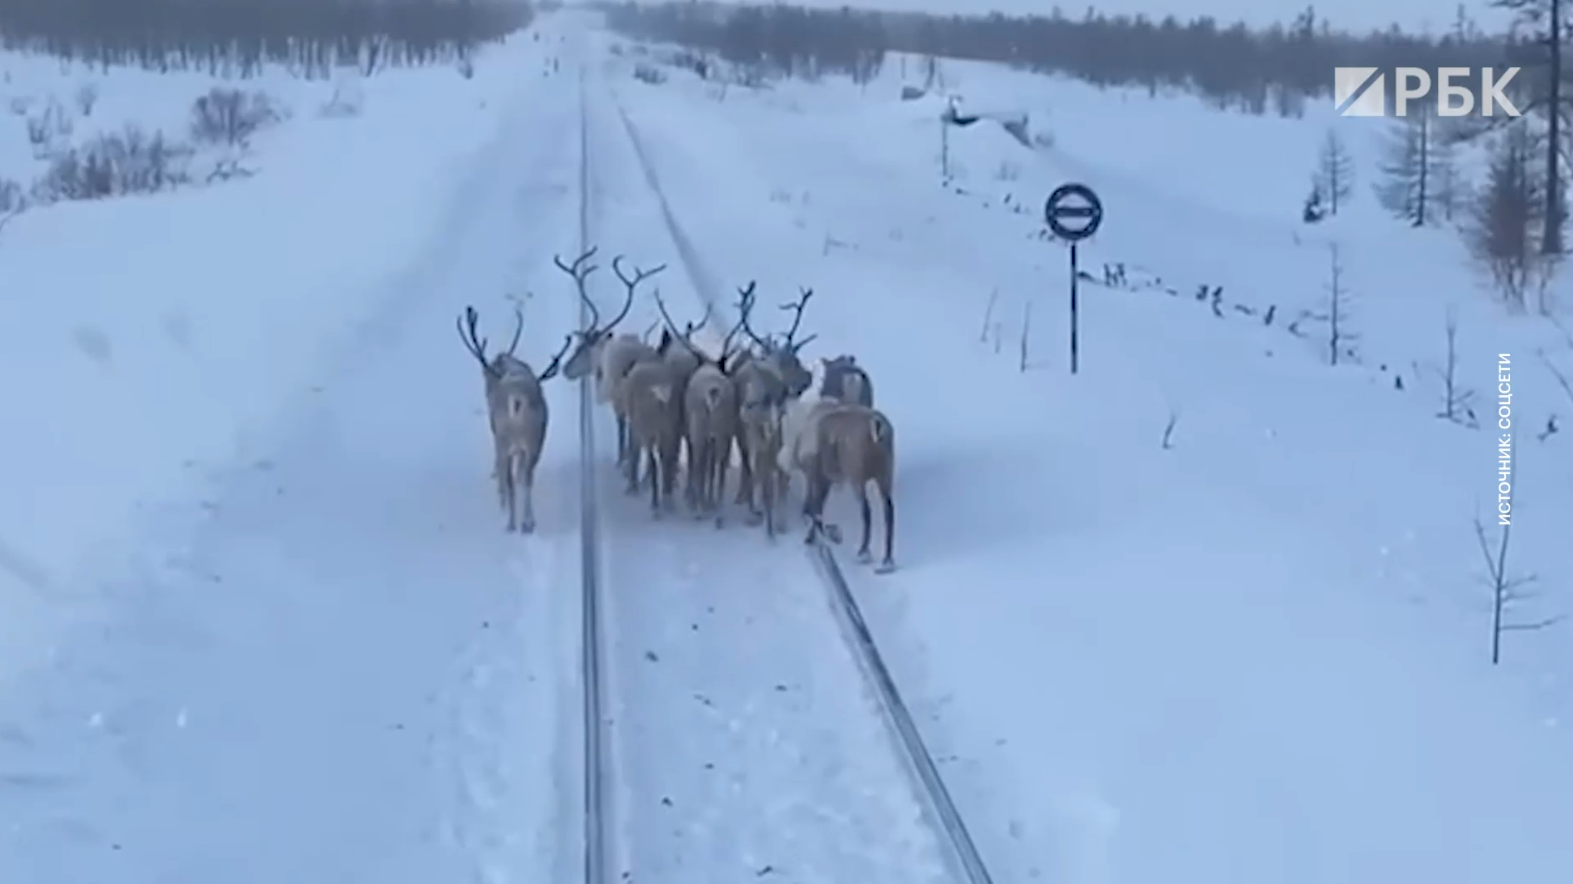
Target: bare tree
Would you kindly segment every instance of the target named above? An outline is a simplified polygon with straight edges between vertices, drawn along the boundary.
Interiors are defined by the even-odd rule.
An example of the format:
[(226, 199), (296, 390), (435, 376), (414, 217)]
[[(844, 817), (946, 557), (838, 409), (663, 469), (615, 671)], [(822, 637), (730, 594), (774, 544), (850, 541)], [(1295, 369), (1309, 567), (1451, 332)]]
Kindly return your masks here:
[(1538, 250), (1544, 255), (1559, 255), (1565, 250), (1564, 227), (1566, 212), (1562, 183), (1561, 153), (1564, 148), (1565, 98), (1562, 92), (1563, 65), (1562, 50), (1568, 38), (1568, 26), (1564, 19), (1560, 0), (1492, 0), (1490, 6), (1511, 11), (1514, 15), (1516, 28), (1528, 32), (1531, 43), (1545, 47), (1545, 59), (1540, 65), (1542, 94), (1535, 96), (1524, 110), (1539, 113), (1546, 121), (1546, 139), (1544, 145), (1542, 180), (1544, 184), (1539, 215), (1540, 227)]
[(1342, 206), (1346, 206), (1353, 192), (1354, 183), (1354, 162), (1337, 130), (1329, 128), (1318, 154), (1318, 166), (1313, 178), (1314, 189), (1326, 202), (1328, 214), (1336, 216)]
[(1341, 357), (1354, 355), (1353, 345), (1358, 337), (1349, 330), (1352, 294), (1347, 287), (1338, 245), (1334, 243), (1330, 248), (1330, 276), (1326, 286), (1328, 301), (1327, 319), (1329, 332), (1328, 339), (1330, 365), (1339, 365)]
[(1499, 520), (1499, 531), (1494, 548), (1481, 521), (1477, 518), (1473, 522), (1480, 551), (1487, 568), (1486, 581), (1492, 592), (1491, 661), (1493, 665), (1500, 664), (1502, 637), (1505, 632), (1538, 630), (1555, 624), (1564, 618), (1558, 615), (1531, 621), (1515, 621), (1510, 619), (1510, 611), (1533, 596), (1522, 589), (1535, 581), (1536, 575), (1510, 576), (1508, 562), (1512, 522)]
[(1455, 143), (1444, 133), (1435, 139), (1431, 147), (1432, 171), (1432, 182), (1428, 188), (1433, 212), (1441, 217), (1434, 218), (1450, 225), (1456, 222), (1461, 211), (1466, 208), (1468, 193), (1468, 183), (1459, 169)]
[[(1189, 20), (1104, 14), (1094, 9), (1067, 15), (1056, 9), (1035, 15), (884, 13), (861, 10), (809, 10), (782, 4), (743, 7), (709, 2), (647, 4), (613, 3), (605, 7), (609, 26), (628, 35), (705, 49), (763, 75), (809, 76), (847, 70), (855, 54), (893, 51), (914, 58), (913, 78), (924, 77), (931, 89), (944, 89), (943, 58), (993, 61), (1036, 72), (1076, 77), (1100, 87), (1140, 87), (1152, 96), (1169, 89), (1195, 92), (1214, 108), (1295, 116), (1306, 100), (1326, 100), (1329, 68), (1358, 58), (1361, 64), (1421, 67), (1436, 79), (1439, 68), (1517, 63), (1524, 49), (1461, 21), (1451, 34), (1418, 36), (1391, 29), (1357, 35), (1335, 28), (1309, 8), (1287, 24), (1257, 30), (1221, 24), (1215, 17), (1199, 16)], [(935, 58), (933, 78), (927, 77), (930, 57)]]
[(1429, 104), (1421, 103), (1419, 112), (1395, 120), (1396, 131), (1390, 134), (1389, 141), (1384, 147), (1385, 156), (1380, 168), (1382, 176), (1373, 188), (1380, 205), (1395, 216), (1417, 227), (1425, 226), (1430, 220), (1428, 211), (1435, 200), (1437, 161), (1433, 148), (1437, 142)]
[(1494, 146), (1484, 189), (1474, 204), (1471, 221), (1465, 233), (1472, 254), (1488, 273), (1502, 298), (1514, 309), (1524, 309), (1526, 292), (1548, 280), (1555, 263), (1555, 256), (1542, 253), (1539, 247), (1545, 180), (1534, 160), (1537, 144), (1534, 134), (1527, 125), (1516, 125), (1503, 130)]
[(1456, 423), (1462, 423), (1475, 428), (1478, 424), (1472, 405), (1475, 395), (1474, 391), (1460, 387), (1457, 382), (1457, 321), (1453, 311), (1449, 309), (1446, 322), (1446, 357), (1442, 367), (1436, 370), (1443, 386), (1443, 409), (1437, 416)]
[(303, 78), (325, 79), (335, 67), (353, 67), (370, 74), (387, 67), (466, 62), (476, 46), (499, 40), (529, 23), (533, 12), (528, 5), (507, 0), (277, 0), (224, 0), (220, 3), (179, 0), (0, 0), (0, 47), (44, 53), (101, 68), (132, 66), (154, 71), (199, 70), (218, 77), (254, 78), (271, 62)]

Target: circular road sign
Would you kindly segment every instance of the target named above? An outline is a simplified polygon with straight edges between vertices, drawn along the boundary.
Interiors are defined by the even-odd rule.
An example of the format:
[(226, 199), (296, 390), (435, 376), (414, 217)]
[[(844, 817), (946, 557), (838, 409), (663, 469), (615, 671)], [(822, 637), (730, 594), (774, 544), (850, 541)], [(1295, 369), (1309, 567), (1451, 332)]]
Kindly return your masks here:
[(1077, 183), (1061, 185), (1048, 197), (1045, 207), (1045, 219), (1052, 232), (1059, 238), (1074, 242), (1092, 236), (1099, 228), (1103, 214), (1103, 207), (1097, 195), (1087, 186)]

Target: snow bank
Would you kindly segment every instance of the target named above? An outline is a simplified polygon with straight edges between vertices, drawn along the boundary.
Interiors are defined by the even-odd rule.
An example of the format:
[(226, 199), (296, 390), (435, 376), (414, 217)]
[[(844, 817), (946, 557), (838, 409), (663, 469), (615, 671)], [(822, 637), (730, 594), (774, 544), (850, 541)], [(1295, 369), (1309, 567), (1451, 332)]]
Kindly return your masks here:
[[(255, 83), (293, 109), (292, 119), (258, 139), (248, 164), (256, 177), (166, 194), (32, 209), (0, 229), (0, 399), (7, 411), (0, 484), (0, 682), (47, 648), (56, 627), (98, 604), (100, 564), (135, 554), (139, 539), (168, 519), (186, 520), (205, 486), (231, 466), (246, 466), (287, 403), (310, 394), (324, 360), (389, 296), (404, 269), (444, 224), (450, 195), (467, 158), (488, 144), (501, 122), (498, 107), (520, 88), (538, 82), (539, 47), (519, 38), (481, 58), (472, 81), (447, 68), (391, 72), (365, 83), (359, 115), (323, 119), (318, 112), (336, 86), (269, 79)], [(103, 95), (90, 120), (97, 126), (136, 120), (149, 128), (184, 126), (191, 102), (211, 85), (199, 78), (119, 72), (95, 79)], [(70, 95), (86, 75), (44, 77), (52, 62), (6, 57), (10, 93)], [(25, 166), (17, 154), (22, 122), (0, 120), (1, 170)]]

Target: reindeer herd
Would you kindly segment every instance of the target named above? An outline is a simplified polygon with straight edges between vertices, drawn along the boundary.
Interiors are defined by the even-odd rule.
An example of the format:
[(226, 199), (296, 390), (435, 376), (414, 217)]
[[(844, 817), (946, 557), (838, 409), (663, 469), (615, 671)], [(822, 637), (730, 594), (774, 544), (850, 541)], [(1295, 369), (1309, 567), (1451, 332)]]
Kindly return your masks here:
[(759, 335), (751, 324), (757, 299), (754, 282), (738, 290), (737, 319), (713, 353), (694, 340), (714, 314), (713, 304), (697, 322), (678, 327), (657, 290), (653, 294), (662, 333), (654, 344), (644, 335), (615, 332), (631, 310), (640, 284), (662, 272), (666, 265), (627, 273), (619, 256), (610, 263), (625, 292), (620, 312), (606, 322), (586, 290), (597, 249), (592, 248), (570, 263), (554, 258), (555, 265), (571, 278), (590, 318), (587, 327), (567, 335), (563, 345), (542, 373), (514, 355), (524, 323), (520, 311), (510, 347), (488, 358), (486, 341), (477, 336), (477, 312), (470, 306), (457, 323), (461, 341), (482, 367), (500, 505), (508, 512), (508, 531), (534, 531), (533, 486), (550, 419), (543, 383), (559, 375), (570, 382), (593, 376), (596, 400), (614, 413), (617, 430), (617, 462), (632, 496), (647, 486), (653, 519), (675, 510), (679, 478), (686, 506), (695, 519), (711, 518), (719, 529), (725, 525), (726, 493), (735, 458), (738, 490), (733, 504), (746, 507), (748, 525), (763, 525), (770, 540), (786, 530), (781, 513), (795, 474), (804, 478), (803, 509), (809, 543), (821, 536), (841, 543), (840, 530), (822, 518), (829, 491), (843, 483), (851, 488), (860, 505), (862, 528), (859, 562), (872, 562), (870, 482), (879, 488), (886, 530), (879, 574), (894, 570), (894, 431), (888, 418), (873, 407), (873, 386), (867, 373), (850, 354), (820, 360), (819, 381), (802, 360), (801, 351), (818, 336), (796, 337), (813, 290), (801, 290), (798, 301), (780, 307), (793, 316), (786, 333)]

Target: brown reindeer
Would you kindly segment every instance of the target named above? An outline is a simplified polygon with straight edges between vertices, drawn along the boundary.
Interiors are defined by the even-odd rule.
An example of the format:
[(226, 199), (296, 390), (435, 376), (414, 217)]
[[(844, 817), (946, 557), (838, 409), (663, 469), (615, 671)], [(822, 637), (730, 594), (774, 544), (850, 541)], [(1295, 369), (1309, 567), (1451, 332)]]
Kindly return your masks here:
[(884, 552), (878, 573), (894, 571), (893, 549), (895, 529), (895, 506), (893, 494), (893, 478), (895, 463), (895, 443), (893, 426), (885, 415), (874, 409), (858, 405), (838, 404), (815, 410), (810, 437), (799, 443), (794, 454), (795, 466), (803, 471), (809, 483), (803, 512), (811, 524), (806, 541), (812, 542), (821, 532), (835, 543), (841, 542), (839, 529), (822, 521), (827, 496), (835, 485), (844, 483), (850, 485), (859, 502), (862, 528), (861, 542), (857, 554), (859, 562), (871, 562), (872, 515), (867, 486), (872, 482), (878, 487), (882, 499), (885, 528)]

